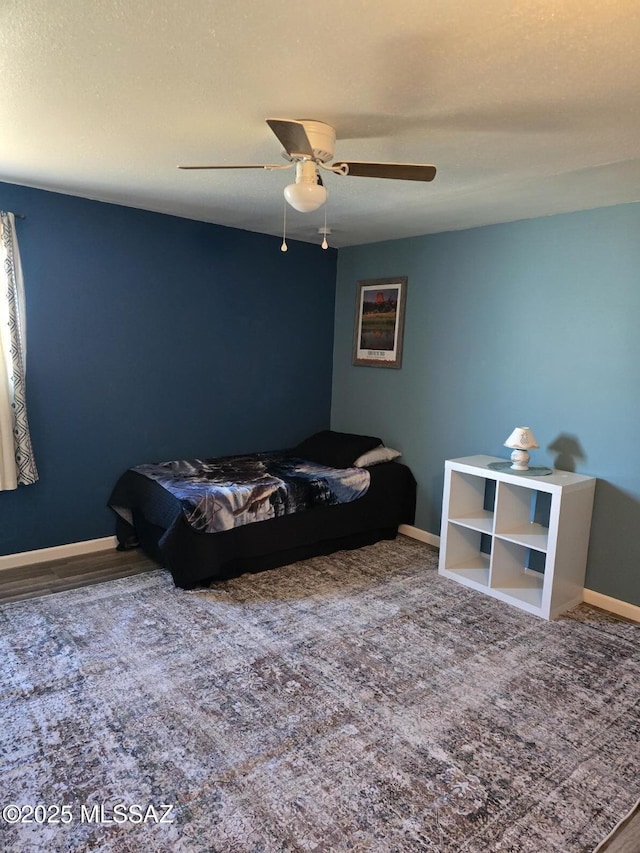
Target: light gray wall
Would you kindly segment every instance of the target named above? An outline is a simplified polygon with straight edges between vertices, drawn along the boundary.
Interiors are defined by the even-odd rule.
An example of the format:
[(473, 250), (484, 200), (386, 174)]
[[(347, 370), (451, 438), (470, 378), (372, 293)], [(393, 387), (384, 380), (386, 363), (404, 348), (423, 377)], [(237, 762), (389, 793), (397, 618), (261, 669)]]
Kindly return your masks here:
[[(479, 453), (508, 457), (502, 444), (515, 425), (530, 425), (541, 445), (532, 461), (598, 477), (586, 587), (640, 606), (640, 465), (637, 428), (640, 421), (640, 203), (339, 250), (331, 427), (381, 436), (385, 443), (402, 451), (419, 484), (416, 526), (439, 534), (444, 459)], [(356, 284), (360, 279), (408, 275), (408, 291), (403, 367), (398, 370), (351, 365)]]

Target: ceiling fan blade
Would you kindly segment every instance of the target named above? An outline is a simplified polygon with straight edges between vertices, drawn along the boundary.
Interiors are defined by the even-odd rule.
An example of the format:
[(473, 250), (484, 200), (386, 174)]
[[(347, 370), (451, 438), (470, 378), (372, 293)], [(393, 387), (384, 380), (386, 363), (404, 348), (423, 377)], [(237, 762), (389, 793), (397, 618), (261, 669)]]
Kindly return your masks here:
[(346, 174), (354, 176), (381, 178), (417, 181), (432, 181), (436, 174), (436, 167), (432, 165), (364, 162), (352, 162), (342, 161), (333, 164), (332, 168), (339, 168), (345, 165), (348, 170)]
[(221, 169), (264, 169), (271, 170), (284, 168), (280, 165), (262, 164), (237, 164), (235, 165), (178, 165), (178, 168), (184, 170), (198, 170)]
[(305, 157), (314, 158), (314, 153), (312, 147), (303, 124), (298, 121), (283, 119), (266, 119), (267, 123), (280, 142), (287, 154), (292, 158), (299, 157)]

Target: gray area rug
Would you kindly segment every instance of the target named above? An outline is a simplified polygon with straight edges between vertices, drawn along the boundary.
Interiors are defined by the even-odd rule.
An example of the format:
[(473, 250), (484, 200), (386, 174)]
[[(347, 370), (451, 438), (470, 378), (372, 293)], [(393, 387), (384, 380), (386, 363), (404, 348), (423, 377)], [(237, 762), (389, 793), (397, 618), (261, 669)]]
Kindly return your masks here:
[(164, 570), (0, 607), (1, 690), (0, 695), (0, 847), (6, 853), (41, 851), (101, 851), (105, 853), (270, 853), (274, 851), (390, 851), (590, 853), (627, 812), (640, 795), (640, 628), (584, 605), (551, 624), (437, 576), (435, 552), (405, 537), (231, 581), (207, 591), (177, 591)]

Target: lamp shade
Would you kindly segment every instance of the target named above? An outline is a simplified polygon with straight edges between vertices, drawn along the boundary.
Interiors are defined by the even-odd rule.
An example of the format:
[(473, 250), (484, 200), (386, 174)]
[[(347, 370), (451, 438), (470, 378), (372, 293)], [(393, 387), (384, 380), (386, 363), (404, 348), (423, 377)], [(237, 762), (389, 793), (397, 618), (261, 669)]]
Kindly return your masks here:
[(317, 210), (326, 202), (327, 194), (325, 187), (317, 183), (297, 182), (285, 187), (284, 193), (286, 201), (295, 209), (300, 212), (311, 212)]
[(537, 440), (531, 430), (528, 426), (521, 426), (515, 428), (504, 443), (504, 446), (515, 449), (525, 450), (539, 448)]

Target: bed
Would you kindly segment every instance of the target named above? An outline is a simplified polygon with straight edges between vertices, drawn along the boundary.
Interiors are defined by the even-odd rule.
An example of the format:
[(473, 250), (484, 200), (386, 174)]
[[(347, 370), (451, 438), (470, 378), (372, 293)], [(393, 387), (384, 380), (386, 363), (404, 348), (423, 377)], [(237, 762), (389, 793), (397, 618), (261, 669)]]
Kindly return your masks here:
[[(308, 437), (296, 447), (277, 452), (136, 466), (124, 472), (115, 485), (107, 504), (116, 512), (116, 532), (119, 550), (140, 547), (152, 559), (169, 570), (177, 587), (191, 589), (241, 574), (279, 567), (299, 560), (395, 538), (400, 524), (413, 524), (415, 512), (416, 482), (409, 468), (398, 460), (400, 453), (384, 446), (380, 438), (325, 430)], [(229, 474), (231, 464), (242, 473), (233, 490), (242, 486), (246, 469), (261, 470), (259, 500), (247, 499), (244, 492), (240, 498), (226, 488), (211, 499), (208, 492), (210, 478), (219, 485)], [(295, 498), (285, 497), (281, 481), (290, 476)], [(181, 479), (184, 470), (196, 470), (196, 486)], [(311, 495), (311, 503), (303, 509), (298, 503)], [(217, 509), (211, 514), (205, 513), (210, 504)]]

